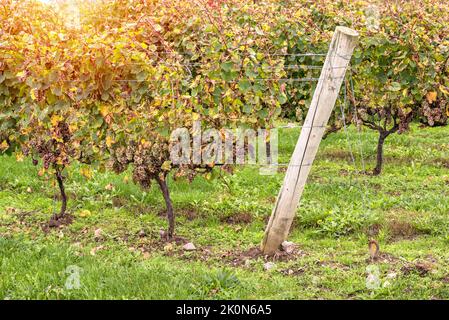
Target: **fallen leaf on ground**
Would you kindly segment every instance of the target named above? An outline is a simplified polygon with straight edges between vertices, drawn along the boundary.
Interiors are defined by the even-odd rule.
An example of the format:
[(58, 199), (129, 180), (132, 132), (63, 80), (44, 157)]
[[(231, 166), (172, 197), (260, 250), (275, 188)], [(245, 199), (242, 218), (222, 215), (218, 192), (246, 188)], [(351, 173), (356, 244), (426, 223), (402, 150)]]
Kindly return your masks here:
[(84, 210), (80, 211), (78, 215), (81, 217), (86, 217), (91, 216), (91, 212), (88, 210)]
[(103, 229), (99, 228), (95, 230), (94, 233), (94, 238), (98, 239), (102, 237), (102, 230)]

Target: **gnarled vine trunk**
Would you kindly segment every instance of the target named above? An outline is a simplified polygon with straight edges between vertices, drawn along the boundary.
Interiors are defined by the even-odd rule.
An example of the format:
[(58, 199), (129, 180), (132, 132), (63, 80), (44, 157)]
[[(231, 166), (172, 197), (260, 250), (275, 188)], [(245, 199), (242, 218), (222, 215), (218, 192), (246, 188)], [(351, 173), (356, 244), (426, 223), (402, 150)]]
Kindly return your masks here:
[(162, 178), (158, 176), (156, 178), (157, 183), (158, 181), (159, 186), (164, 198), (166, 206), (167, 212), (167, 218), (169, 226), (168, 227), (168, 234), (167, 232), (168, 240), (172, 238), (174, 234), (175, 222), (174, 212), (172, 202), (168, 188), (166, 179), (168, 178), (165, 174)]
[(384, 155), (383, 149), (385, 140), (388, 135), (383, 131), (381, 132), (379, 132), (379, 136), (377, 145), (377, 149), (376, 166), (373, 170), (373, 175), (378, 175), (381, 173), (383, 164), (383, 153)]
[[(388, 123), (388, 119), (384, 119), (383, 125), (374, 123), (374, 121), (370, 121), (362, 119), (361, 120), (364, 125), (371, 129), (378, 131), (379, 135), (378, 139), (377, 148), (376, 166), (371, 173), (374, 175), (380, 175), (382, 171), (383, 164), (384, 158), (384, 147), (385, 139), (390, 135), (398, 131), (401, 127), (398, 121), (398, 115), (392, 115), (391, 117), (393, 125), (389, 130), (387, 127)], [(409, 114), (405, 117), (411, 118)], [(401, 125), (404, 127), (404, 124)]]
[(62, 218), (66, 214), (67, 204), (67, 196), (65, 190), (64, 182), (64, 178), (61, 172), (62, 171), (57, 170), (55, 174), (60, 192), (61, 198), (61, 206), (59, 214), (56, 214), (51, 218), (56, 221)]
[(67, 204), (67, 196), (65, 191), (64, 180), (65, 179), (62, 174), (62, 170), (58, 169), (56, 169), (56, 171), (55, 175), (58, 185), (60, 191), (61, 199), (61, 207), (59, 213), (54, 213), (49, 222), (49, 226), (52, 227), (58, 227), (62, 222), (62, 221), (66, 214)]
[(380, 175), (382, 171), (384, 156), (384, 147), (385, 139), (391, 134), (397, 131), (398, 131), (399, 127), (395, 124), (390, 130), (379, 130), (379, 135), (377, 147), (376, 167), (373, 170), (373, 175)]

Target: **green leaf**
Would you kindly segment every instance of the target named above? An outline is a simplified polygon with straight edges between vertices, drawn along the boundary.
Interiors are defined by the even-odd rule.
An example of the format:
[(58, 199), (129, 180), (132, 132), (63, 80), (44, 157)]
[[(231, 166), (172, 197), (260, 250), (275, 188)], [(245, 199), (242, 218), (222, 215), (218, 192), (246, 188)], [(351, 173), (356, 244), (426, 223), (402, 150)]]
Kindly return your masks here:
[(279, 93), (278, 100), (280, 104), (284, 104), (288, 101), (287, 96), (283, 93), (281, 93), (280, 95)]
[(401, 84), (397, 82), (392, 82), (390, 86), (388, 88), (389, 92), (390, 91), (396, 92), (401, 90)]
[(243, 79), (239, 81), (238, 85), (240, 90), (244, 93), (245, 93), (251, 88), (251, 84), (249, 80), (245, 79)]
[(230, 72), (232, 69), (234, 65), (231, 61), (228, 61), (221, 64), (221, 69), (226, 72)]

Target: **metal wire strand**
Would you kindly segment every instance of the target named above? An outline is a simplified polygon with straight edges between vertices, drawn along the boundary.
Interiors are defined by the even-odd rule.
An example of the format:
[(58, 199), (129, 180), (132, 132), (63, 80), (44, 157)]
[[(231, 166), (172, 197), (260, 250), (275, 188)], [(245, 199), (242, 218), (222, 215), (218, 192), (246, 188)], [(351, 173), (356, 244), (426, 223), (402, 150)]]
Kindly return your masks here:
[[(304, 78), (252, 78), (254, 79), (248, 78), (244, 78), (237, 80), (210, 79), (208, 80), (211, 82), (237, 83), (243, 80), (253, 81), (271, 81), (294, 82), (310, 82), (319, 81), (321, 78), (309, 78)], [(127, 79), (114, 79), (110, 82), (149, 82), (149, 80)], [(71, 80), (60, 80), (60, 82), (68, 83), (73, 82), (85, 82), (84, 80), (76, 79)], [(330, 77), (329, 80), (340, 79), (344, 77)], [(89, 83), (97, 83), (94, 81), (89, 81)]]

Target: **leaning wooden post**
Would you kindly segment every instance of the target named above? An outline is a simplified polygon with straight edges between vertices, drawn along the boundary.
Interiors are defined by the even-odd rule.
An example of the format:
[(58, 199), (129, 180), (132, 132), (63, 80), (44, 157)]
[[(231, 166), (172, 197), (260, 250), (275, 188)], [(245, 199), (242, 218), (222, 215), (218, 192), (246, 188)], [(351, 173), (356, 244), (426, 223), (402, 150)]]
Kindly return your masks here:
[(263, 253), (268, 255), (273, 254), (287, 237), (302, 193), (314, 159), (339, 93), (349, 62), (358, 39), (358, 32), (345, 27), (336, 27), (329, 49), (312, 101), (284, 179), (283, 185), (278, 195), (276, 203), (266, 229), (264, 238), (261, 247)]

